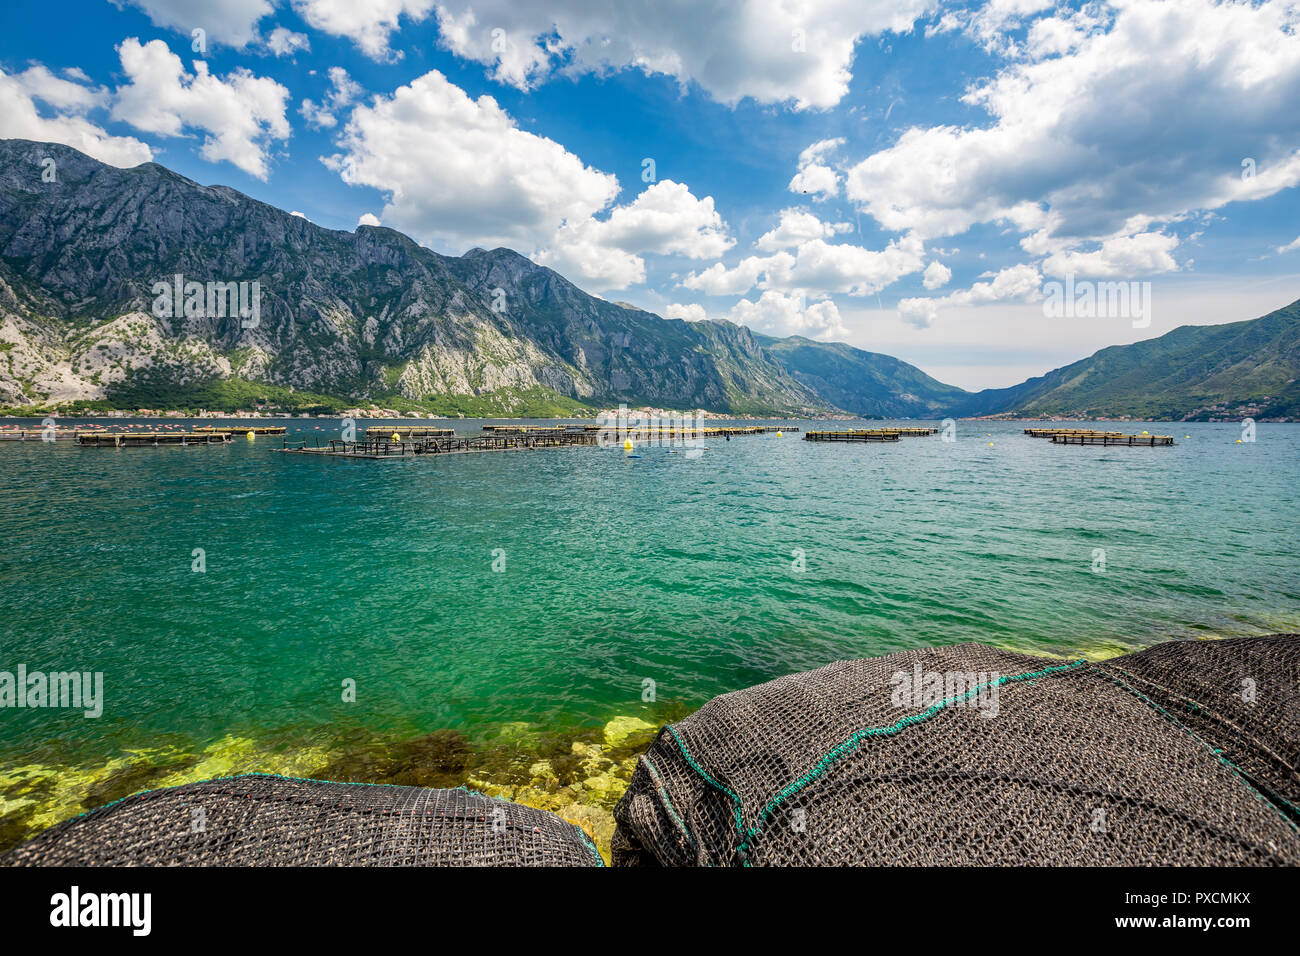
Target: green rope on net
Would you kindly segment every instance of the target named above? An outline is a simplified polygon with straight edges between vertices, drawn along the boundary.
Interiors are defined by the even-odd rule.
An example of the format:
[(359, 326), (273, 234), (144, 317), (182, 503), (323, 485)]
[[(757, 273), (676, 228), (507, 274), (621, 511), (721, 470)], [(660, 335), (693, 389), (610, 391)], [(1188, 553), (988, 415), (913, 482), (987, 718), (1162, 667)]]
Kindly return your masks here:
[(750, 866), (746, 857), (751, 843), (780, 804), (821, 777), (836, 763), (856, 750), (861, 743), (874, 737), (892, 736), (907, 728), (928, 720), (950, 707), (964, 702), (979, 693), (992, 687), (1070, 672), (1089, 663), (1085, 658), (1063, 664), (1017, 675), (1010, 675), (976, 685), (963, 694), (938, 702), (920, 713), (907, 716), (890, 725), (859, 730), (831, 750), (806, 774), (781, 789), (759, 813), (758, 818), (747, 831), (744, 826), (743, 804), (740, 797), (705, 771), (690, 753), (675, 727), (670, 725), (666, 728), (675, 740), (686, 762), (708, 783), (727, 796), (732, 801), (735, 826), (740, 840), (734, 851), (745, 866)]

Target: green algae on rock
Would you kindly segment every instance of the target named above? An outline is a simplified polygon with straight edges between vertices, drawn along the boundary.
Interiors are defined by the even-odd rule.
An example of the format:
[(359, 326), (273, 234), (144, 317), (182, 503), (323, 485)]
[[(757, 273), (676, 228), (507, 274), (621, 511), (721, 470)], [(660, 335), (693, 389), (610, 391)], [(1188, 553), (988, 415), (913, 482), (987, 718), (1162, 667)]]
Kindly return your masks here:
[(472, 741), (458, 730), (444, 729), (396, 741), (359, 739), (347, 734), (337, 747), (270, 745), (265, 741), (229, 734), (197, 750), (169, 747), (132, 750), (96, 766), (29, 763), (0, 770), (0, 853), (65, 819), (141, 791), (254, 772), (321, 780), (444, 788), (464, 786), (492, 796), (551, 811), (584, 830), (608, 862), (614, 825), (612, 809), (629, 785), (639, 753), (657, 733), (657, 725), (640, 717), (620, 714), (598, 729), (562, 734), (525, 722), (507, 722), (482, 731)]

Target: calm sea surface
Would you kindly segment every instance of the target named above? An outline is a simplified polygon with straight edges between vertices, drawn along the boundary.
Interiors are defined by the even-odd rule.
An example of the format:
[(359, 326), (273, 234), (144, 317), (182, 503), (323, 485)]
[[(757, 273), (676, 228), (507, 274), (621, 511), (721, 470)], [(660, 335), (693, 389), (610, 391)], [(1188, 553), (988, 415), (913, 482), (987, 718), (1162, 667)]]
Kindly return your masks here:
[[(1300, 425), (1259, 425), (1256, 442), (1238, 444), (1240, 425), (1117, 425), (1176, 436), (1176, 448), (1064, 448), (1022, 435), (1023, 423), (960, 422), (955, 443), (928, 436), (886, 445), (813, 444), (791, 434), (709, 441), (699, 458), (657, 447), (624, 451), (577, 448), (386, 462), (336, 461), (278, 454), (279, 437), (196, 448), (92, 449), (59, 444), (0, 442), (0, 669), (102, 671), (106, 704), (99, 720), (68, 711), (0, 709), (0, 767), (103, 765), (129, 751), (164, 745), (194, 752), (226, 738), (273, 750), (333, 746), (339, 739), (398, 739), (453, 728), (473, 740), (514, 721), (545, 729), (597, 727), (619, 714), (660, 719), (699, 705), (713, 695), (840, 659), (927, 645), (980, 641), (1047, 655), (1111, 655), (1172, 637), (1238, 635), (1300, 629)], [(289, 437), (335, 437), (338, 421), (291, 420)], [(356, 703), (341, 700), (346, 679), (356, 681)], [(195, 549), (204, 549), (206, 572), (193, 571)]]

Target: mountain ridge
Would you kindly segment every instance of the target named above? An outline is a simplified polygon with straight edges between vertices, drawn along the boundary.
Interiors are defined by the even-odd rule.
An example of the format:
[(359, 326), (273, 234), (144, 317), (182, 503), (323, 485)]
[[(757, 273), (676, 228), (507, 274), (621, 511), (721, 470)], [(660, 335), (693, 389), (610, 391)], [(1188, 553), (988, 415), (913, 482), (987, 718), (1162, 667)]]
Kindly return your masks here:
[[(408, 412), (529, 417), (578, 414), (620, 403), (706, 410), (737, 415), (904, 417), (1211, 417), (1253, 410), (1260, 416), (1300, 417), (1299, 301), (1262, 318), (1218, 326), (1185, 326), (1145, 342), (1109, 348), (1009, 388), (967, 392), (894, 357), (846, 345), (764, 335), (727, 321), (672, 319), (588, 294), (557, 273), (505, 247), (446, 257), (385, 226), (359, 226), (352, 232), (325, 228), (225, 186), (203, 186), (155, 162), (121, 170), (59, 145), (0, 139), (0, 407), (79, 409), (275, 405), (291, 410), (331, 410), (366, 403)], [(207, 311), (180, 317), (154, 314), (155, 286), (180, 274), (188, 283), (258, 283), (262, 296), (256, 325)], [(46, 158), (55, 158), (56, 181), (43, 180)]]
[(1208, 420), (1218, 418), (1300, 419), (1300, 304), (1299, 300), (1258, 318), (1208, 326), (1182, 325), (1160, 336), (1131, 344), (1106, 347), (1087, 357), (1005, 389), (985, 389), (950, 409), (961, 416), (1070, 417), (1100, 419), (1126, 417), (1160, 420)]
[[(320, 227), (225, 187), (204, 187), (152, 163), (125, 170), (101, 164), (68, 147), (11, 140), (0, 142), (0, 340), (8, 345), (0, 373), (0, 404), (113, 399), (114, 392), (149, 383), (160, 396), (220, 380), (238, 379), (356, 401), (430, 402), (496, 396), (502, 412), (525, 412), (509, 396), (535, 392), (574, 406), (598, 403), (661, 403), (744, 413), (826, 413), (832, 409), (768, 357), (747, 328), (726, 323), (666, 319), (589, 296), (558, 274), (510, 250), (479, 250), (455, 259), (425, 249), (398, 231), (365, 225), (350, 233)], [(178, 274), (197, 282), (261, 282), (261, 321), (254, 329), (212, 314), (175, 318), (152, 315), (153, 285)], [(57, 183), (41, 182), (41, 162), (47, 155), (56, 158)]]

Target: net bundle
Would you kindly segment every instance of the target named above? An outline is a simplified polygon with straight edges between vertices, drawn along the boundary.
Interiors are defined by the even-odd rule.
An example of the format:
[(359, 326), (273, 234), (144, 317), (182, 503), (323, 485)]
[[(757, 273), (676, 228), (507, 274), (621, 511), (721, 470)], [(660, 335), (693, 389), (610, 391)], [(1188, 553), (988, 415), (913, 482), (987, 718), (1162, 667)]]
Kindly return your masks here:
[(548, 812), (458, 789), (336, 783), (251, 774), (144, 792), (61, 823), (11, 851), (3, 862), (19, 866), (245, 865), (278, 866), (603, 866), (596, 848), (581, 830)]
[(615, 810), (614, 865), (1297, 865), (1300, 860), (1300, 635), (1222, 640), (1175, 641), (1103, 662), (1049, 660), (975, 644), (905, 651), (878, 658), (840, 662), (716, 698), (678, 724), (665, 726), (639, 763), (630, 787)]

